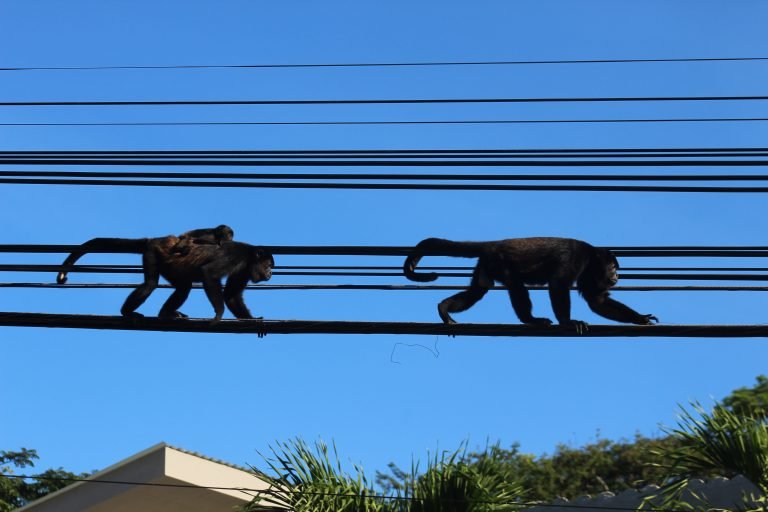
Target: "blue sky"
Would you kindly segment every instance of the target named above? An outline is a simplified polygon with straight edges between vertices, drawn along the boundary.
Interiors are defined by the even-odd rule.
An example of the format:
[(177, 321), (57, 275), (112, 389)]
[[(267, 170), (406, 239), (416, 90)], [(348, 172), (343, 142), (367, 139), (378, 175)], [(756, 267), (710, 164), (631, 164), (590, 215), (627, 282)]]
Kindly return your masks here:
[[(615, 438), (658, 434), (658, 423), (673, 424), (677, 403), (721, 397), (764, 372), (768, 350), (763, 340), (444, 338), (405, 336), (251, 336), (0, 328), (0, 356), (2, 363), (0, 449), (37, 448), (43, 456), (40, 465), (83, 471), (102, 468), (161, 440), (236, 463), (257, 463), (270, 442), (294, 437), (335, 439), (342, 455), (373, 471), (438, 448), (454, 448), (465, 438), (480, 446), (487, 438), (534, 453), (551, 452), (558, 442), (581, 444), (600, 436)], [(0, 1), (0, 66), (60, 66), (397, 62), (768, 56), (764, 24), (768, 11), (765, 2), (647, 1), (432, 2), (70, 1)], [(765, 197), (758, 194), (722, 195), (472, 192), (205, 190), (1, 186), (2, 243), (79, 243), (95, 236), (159, 236), (227, 222), (240, 240), (267, 245), (411, 245), (428, 236), (477, 240), (527, 236), (569, 236), (600, 245), (765, 245)], [(765, 94), (768, 66), (765, 62), (319, 69), (47, 71), (0, 72), (1, 101), (204, 99), (303, 99), (702, 95)], [(764, 147), (768, 129), (764, 123), (647, 124), (633, 125), (309, 126), (225, 127), (0, 127), (0, 150), (191, 149), (414, 149), (602, 147)], [(766, 102), (716, 104), (392, 105), (274, 107), (98, 107), (0, 108), (0, 122), (497, 119), (768, 116)], [(448, 293), (253, 291), (245, 296), (253, 312), (269, 318), (438, 321), (434, 304)], [(622, 293), (615, 297), (668, 323), (764, 323), (768, 301), (761, 293)], [(125, 290), (10, 290), (0, 291), (0, 310), (117, 315)], [(516, 322), (505, 294), (494, 292), (456, 320), (468, 322)], [(212, 314), (202, 292), (193, 292), (184, 311), (203, 318)], [(326, 258), (317, 264), (398, 264), (389, 258)], [(60, 255), (2, 255), (2, 262), (58, 263)], [(53, 282), (53, 274), (4, 274), (2, 281)], [(574, 298), (574, 318), (603, 323)], [(545, 295), (533, 293), (535, 312), (552, 317)], [(119, 277), (73, 274), (71, 282), (117, 281)], [(155, 313), (168, 292), (158, 291), (141, 311)], [(306, 259), (282, 257), (277, 264), (306, 263)], [(137, 263), (134, 256), (116, 256), (114, 262)], [(309, 282), (276, 276), (272, 283)], [(108, 262), (96, 254), (83, 262)]]

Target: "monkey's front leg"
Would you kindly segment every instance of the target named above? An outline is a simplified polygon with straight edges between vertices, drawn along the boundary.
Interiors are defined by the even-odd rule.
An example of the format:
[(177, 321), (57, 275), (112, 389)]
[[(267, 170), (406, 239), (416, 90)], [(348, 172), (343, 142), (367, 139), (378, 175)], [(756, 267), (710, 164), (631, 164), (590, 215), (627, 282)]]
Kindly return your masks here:
[(224, 299), (222, 291), (222, 287), (220, 279), (214, 277), (203, 269), (203, 287), (207, 297), (214, 309), (215, 315), (211, 321), (211, 325), (215, 325), (222, 319), (224, 311)]
[(620, 302), (610, 298), (608, 292), (604, 292), (595, 296), (585, 298), (590, 308), (596, 313), (608, 319), (620, 322), (641, 325), (651, 325), (659, 320), (654, 315), (648, 314), (641, 314)]
[(570, 315), (571, 311), (570, 294), (570, 281), (562, 280), (552, 280), (549, 284), (549, 292), (552, 308), (558, 321), (561, 326), (573, 326), (578, 334), (582, 334), (588, 331), (588, 324), (583, 321), (571, 319)]

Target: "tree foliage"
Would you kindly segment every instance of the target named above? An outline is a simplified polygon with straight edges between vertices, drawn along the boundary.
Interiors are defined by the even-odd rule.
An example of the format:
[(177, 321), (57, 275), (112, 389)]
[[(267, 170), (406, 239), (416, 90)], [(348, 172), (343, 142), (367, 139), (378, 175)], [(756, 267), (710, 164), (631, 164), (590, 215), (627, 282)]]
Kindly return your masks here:
[(764, 375), (756, 376), (757, 384), (751, 388), (744, 387), (736, 389), (728, 396), (722, 400), (722, 405), (727, 409), (738, 414), (765, 418), (768, 414), (768, 378)]
[[(678, 441), (678, 446), (661, 451), (663, 462), (657, 466), (664, 471), (665, 480), (669, 482), (660, 493), (662, 506), (675, 506), (681, 504), (681, 498), (687, 490), (692, 479), (717, 474), (728, 477), (743, 475), (759, 489), (763, 497), (768, 496), (768, 424), (762, 416), (741, 413), (742, 409), (731, 410), (717, 403), (710, 413), (705, 411), (699, 403), (693, 403), (691, 409), (682, 408), (677, 427), (667, 429), (670, 436)], [(702, 506), (706, 508), (706, 497), (699, 497)], [(696, 499), (695, 493), (688, 493)]]
[(38, 498), (64, 487), (70, 483), (67, 479), (86, 477), (86, 473), (78, 475), (61, 469), (49, 469), (44, 472), (31, 475), (37, 477), (33, 479), (12, 478), (6, 475), (18, 474), (19, 469), (34, 467), (34, 460), (39, 458), (37, 450), (22, 448), (18, 451), (0, 451), (0, 512), (8, 512)]
[(339, 461), (335, 445), (332, 451), (320, 440), (312, 447), (299, 438), (285, 443), (279, 443), (271, 449), (272, 457), (264, 457), (270, 469), (270, 474), (253, 468), (260, 477), (270, 484), (270, 493), (257, 497), (245, 509), (255, 511), (268, 506), (287, 505), (296, 512), (510, 512), (520, 509), (514, 503), (520, 498), (522, 489), (518, 482), (505, 478), (501, 468), (501, 462), (494, 453), (484, 452), (470, 464), (464, 446), (454, 452), (444, 452), (429, 458), (425, 471), (420, 473), (418, 462), (414, 462), (409, 473), (396, 469), (396, 474), (390, 476), (393, 483), (388, 493), (376, 492), (360, 467), (354, 464), (352, 473), (346, 472)]

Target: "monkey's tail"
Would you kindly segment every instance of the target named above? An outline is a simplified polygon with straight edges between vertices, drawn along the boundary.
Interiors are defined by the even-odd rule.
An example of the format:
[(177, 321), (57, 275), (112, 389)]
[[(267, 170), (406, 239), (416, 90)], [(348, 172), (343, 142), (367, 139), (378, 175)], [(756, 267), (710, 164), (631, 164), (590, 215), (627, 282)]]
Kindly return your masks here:
[(69, 254), (62, 264), (56, 280), (58, 284), (64, 284), (67, 280), (67, 275), (79, 258), (88, 253), (96, 251), (101, 252), (128, 253), (134, 253), (141, 254), (145, 252), (149, 239), (144, 238), (140, 239), (110, 238), (94, 238), (82, 244), (79, 249)]
[(414, 249), (412, 254), (406, 258), (403, 269), (406, 277), (410, 280), (418, 282), (430, 282), (438, 279), (438, 274), (433, 272), (429, 273), (416, 273), (415, 269), (422, 257), (426, 255), (431, 255), (465, 257), (472, 258), (481, 256), (487, 243), (479, 242), (459, 242), (437, 238), (428, 238), (418, 243)]

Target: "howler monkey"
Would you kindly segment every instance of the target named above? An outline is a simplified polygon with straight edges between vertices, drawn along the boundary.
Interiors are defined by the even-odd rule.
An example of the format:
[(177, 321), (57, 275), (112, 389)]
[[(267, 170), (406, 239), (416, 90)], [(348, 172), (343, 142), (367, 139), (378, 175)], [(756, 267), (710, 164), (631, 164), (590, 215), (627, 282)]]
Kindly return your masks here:
[[(214, 322), (222, 318), (225, 304), (237, 318), (248, 319), (253, 317), (244, 302), (242, 294), (249, 280), (256, 282), (270, 280), (274, 264), (273, 256), (263, 248), (239, 242), (223, 241), (221, 245), (209, 244), (191, 244), (186, 255), (172, 252), (180, 240), (176, 235), (156, 238), (129, 239), (117, 238), (95, 238), (86, 242), (66, 258), (57, 277), (57, 283), (62, 284), (67, 281), (67, 274), (75, 262), (86, 253), (96, 251), (102, 252), (142, 254), (144, 280), (126, 299), (121, 309), (121, 315), (128, 317), (139, 317), (143, 315), (135, 312), (157, 287), (161, 275), (176, 289), (162, 306), (158, 316), (165, 318), (186, 318), (184, 314), (176, 310), (186, 301), (194, 282), (201, 282), (215, 313)], [(227, 280), (222, 292), (221, 279), (226, 276)]]
[(497, 281), (507, 288), (514, 311), (524, 324), (550, 325), (552, 320), (532, 316), (532, 304), (525, 284), (547, 284), (553, 310), (560, 325), (573, 325), (579, 333), (586, 329), (586, 322), (570, 319), (570, 287), (575, 282), (580, 293), (594, 313), (619, 322), (647, 325), (659, 320), (654, 316), (638, 313), (627, 306), (609, 297), (609, 289), (617, 283), (618, 261), (608, 249), (595, 247), (581, 240), (549, 237), (533, 237), (484, 242), (458, 242), (436, 238), (429, 238), (419, 242), (404, 264), (404, 275), (412, 281), (427, 282), (437, 279), (436, 273), (416, 273), (415, 269), (422, 256), (431, 255), (479, 258), (468, 289), (443, 300), (438, 306), (439, 317), (447, 324), (455, 323), (449, 313), (465, 311), (479, 301)]

